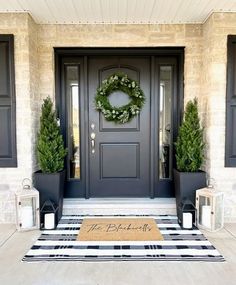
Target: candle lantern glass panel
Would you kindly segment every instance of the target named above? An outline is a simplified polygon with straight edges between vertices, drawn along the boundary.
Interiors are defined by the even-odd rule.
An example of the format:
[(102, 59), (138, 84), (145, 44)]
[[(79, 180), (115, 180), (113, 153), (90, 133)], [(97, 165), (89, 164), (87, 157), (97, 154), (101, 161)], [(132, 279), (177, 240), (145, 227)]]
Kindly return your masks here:
[(202, 214), (203, 206), (210, 206), (211, 202), (210, 203), (210, 199), (209, 197), (201, 196), (200, 194), (199, 199), (199, 211), (198, 215), (199, 219), (199, 223), (201, 224), (203, 223), (202, 218)]
[(16, 224), (17, 230), (21, 231), (37, 229), (39, 228), (39, 195), (38, 191), (34, 188), (28, 187), (29, 188), (25, 187), (24, 188), (20, 190), (15, 193), (16, 209)]
[(35, 199), (31, 197), (32, 198), (27, 198), (22, 200), (21, 203), (21, 218), (22, 228), (30, 228), (36, 224), (35, 222), (35, 218), (34, 211), (36, 207), (35, 206)]
[(224, 198), (223, 192), (217, 191), (215, 190), (211, 187), (205, 187), (207, 188), (203, 188), (196, 191), (196, 201), (197, 215), (197, 219), (198, 227), (201, 228), (211, 231), (215, 231), (219, 230), (224, 227), (223, 226)]
[(224, 209), (223, 204), (224, 206), (224, 197), (222, 192), (222, 195), (218, 195), (217, 199), (215, 201), (215, 219), (214, 224), (215, 222), (214, 227), (216, 229), (221, 229), (223, 226)]

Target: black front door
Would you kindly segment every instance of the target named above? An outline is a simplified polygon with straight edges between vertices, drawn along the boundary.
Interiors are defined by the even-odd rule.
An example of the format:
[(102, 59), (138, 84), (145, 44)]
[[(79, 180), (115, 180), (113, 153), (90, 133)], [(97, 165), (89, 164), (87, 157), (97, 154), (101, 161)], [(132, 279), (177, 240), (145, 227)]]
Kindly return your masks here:
[[(182, 89), (183, 49), (175, 49), (177, 50), (137, 49), (56, 49), (56, 104), (60, 119), (65, 144), (68, 148), (68, 155), (66, 159), (67, 179), (65, 190), (65, 197), (71, 198), (82, 197), (88, 198), (93, 197), (174, 197), (172, 171), (174, 164), (174, 156), (173, 143), (176, 139), (178, 126), (180, 121), (183, 98)], [(121, 124), (106, 121), (103, 115), (95, 109), (95, 102), (96, 90), (103, 80), (116, 72), (122, 72), (138, 82), (146, 97), (145, 103), (139, 115), (133, 118), (129, 123)], [(127, 94), (116, 91), (109, 96), (110, 103), (114, 106), (121, 106), (127, 104), (130, 99)]]
[[(89, 105), (89, 138), (90, 142), (89, 153), (89, 188), (90, 197), (146, 197), (150, 196), (150, 100), (150, 84), (151, 80), (150, 71), (150, 57), (105, 56), (107, 57), (90, 57), (88, 64), (88, 83)], [(122, 72), (138, 82), (146, 97), (145, 103), (139, 115), (133, 118), (131, 122), (123, 124), (118, 124), (106, 121), (103, 115), (94, 108), (94, 99), (97, 87), (101, 84), (102, 81), (115, 72)], [(119, 106), (127, 104), (130, 99), (126, 94), (116, 91), (109, 96), (110, 103), (114, 106)]]

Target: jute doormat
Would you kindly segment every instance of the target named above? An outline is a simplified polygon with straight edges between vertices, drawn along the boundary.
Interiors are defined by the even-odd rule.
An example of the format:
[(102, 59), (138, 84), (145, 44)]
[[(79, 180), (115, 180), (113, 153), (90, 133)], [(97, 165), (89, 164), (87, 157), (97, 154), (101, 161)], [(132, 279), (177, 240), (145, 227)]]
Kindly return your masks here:
[(79, 241), (158, 241), (163, 240), (163, 236), (160, 232), (154, 219), (150, 218), (96, 218), (94, 219), (84, 219), (81, 226), (77, 239)]

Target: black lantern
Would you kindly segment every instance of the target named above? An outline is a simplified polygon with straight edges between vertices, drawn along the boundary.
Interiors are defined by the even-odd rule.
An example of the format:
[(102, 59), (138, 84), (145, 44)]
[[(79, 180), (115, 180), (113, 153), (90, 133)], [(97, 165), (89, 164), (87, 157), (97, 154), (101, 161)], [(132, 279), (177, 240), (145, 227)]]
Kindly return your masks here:
[(188, 229), (192, 229), (194, 225), (195, 227), (196, 225), (196, 209), (193, 203), (188, 199), (184, 199), (179, 205), (177, 209), (178, 221), (182, 227), (183, 228)]
[(55, 229), (57, 225), (58, 207), (58, 205), (57, 205), (50, 200), (46, 200), (40, 210), (40, 229), (46, 230)]

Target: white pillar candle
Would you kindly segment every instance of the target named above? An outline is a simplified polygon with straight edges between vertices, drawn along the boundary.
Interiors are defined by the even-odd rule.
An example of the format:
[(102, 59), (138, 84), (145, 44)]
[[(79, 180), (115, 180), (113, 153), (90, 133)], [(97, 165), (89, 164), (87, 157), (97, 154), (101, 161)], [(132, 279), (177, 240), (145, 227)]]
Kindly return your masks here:
[(190, 229), (191, 229), (193, 225), (192, 222), (192, 213), (183, 213), (183, 219), (182, 224), (183, 228)]
[(21, 220), (22, 228), (29, 228), (33, 227), (33, 214), (32, 207), (30, 206), (25, 206), (21, 208)]
[(54, 229), (55, 227), (55, 214), (53, 213), (47, 213), (49, 214), (45, 214), (44, 219), (44, 228), (47, 229)]
[(202, 224), (204, 227), (211, 228), (211, 206), (205, 205), (203, 205), (202, 208)]

